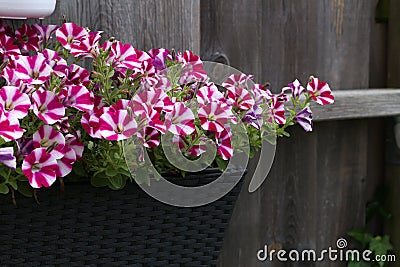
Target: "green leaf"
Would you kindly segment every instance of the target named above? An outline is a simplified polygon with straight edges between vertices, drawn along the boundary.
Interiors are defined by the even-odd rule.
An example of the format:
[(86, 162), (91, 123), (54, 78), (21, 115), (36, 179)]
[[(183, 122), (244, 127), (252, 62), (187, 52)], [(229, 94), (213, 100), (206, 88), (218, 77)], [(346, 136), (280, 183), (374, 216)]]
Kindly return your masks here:
[[(370, 242), (369, 249), (375, 253), (375, 255), (386, 255), (388, 251), (392, 250), (394, 248), (393, 247), (389, 240), (389, 236), (386, 235), (382, 237), (380, 236), (378, 236), (374, 237)], [(377, 263), (381, 266), (384, 266), (384, 262), (379, 262)]]
[(348, 267), (370, 267), (372, 266), (371, 263), (370, 263), (363, 261), (350, 261), (347, 266)]
[(229, 161), (225, 160), (224, 160), (219, 156), (218, 155), (215, 159), (216, 163), (217, 163), (218, 167), (221, 171), (223, 171), (227, 168)]
[(118, 190), (122, 189), (125, 185), (126, 183), (126, 179), (121, 176), (119, 174), (112, 177), (108, 177), (109, 183), (110, 181), (109, 188), (110, 188), (114, 190)]
[(109, 181), (104, 173), (105, 172), (98, 172), (94, 174), (91, 179), (91, 184), (96, 187), (103, 187), (109, 185)]
[(365, 248), (366, 248), (373, 237), (373, 235), (369, 233), (365, 232), (365, 230), (361, 229), (356, 229), (349, 232), (348, 235), (352, 237), (361, 243), (362, 247)]
[(142, 184), (144, 183), (148, 185), (150, 185), (150, 180), (149, 173), (147, 167), (143, 166), (144, 167), (139, 167), (135, 172), (135, 180), (138, 184)]
[(32, 197), (33, 195), (33, 189), (29, 184), (28, 182), (18, 182), (18, 192), (26, 197)]
[(113, 177), (119, 174), (119, 171), (111, 167), (109, 167), (105, 170), (105, 174), (110, 177)]
[(9, 191), (9, 189), (7, 185), (5, 184), (0, 184), (0, 193), (3, 194), (7, 194)]
[(17, 181), (15, 180), (9, 180), (8, 183), (14, 190), (17, 190), (18, 188)]
[(86, 177), (87, 175), (87, 173), (86, 172), (83, 164), (82, 161), (78, 160), (73, 166), (73, 173), (78, 176), (81, 177)]

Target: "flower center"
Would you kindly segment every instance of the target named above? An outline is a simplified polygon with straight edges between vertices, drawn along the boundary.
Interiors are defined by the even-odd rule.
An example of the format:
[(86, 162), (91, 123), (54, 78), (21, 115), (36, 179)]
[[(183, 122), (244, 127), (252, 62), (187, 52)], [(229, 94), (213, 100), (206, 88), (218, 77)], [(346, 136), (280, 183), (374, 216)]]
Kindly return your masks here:
[(123, 126), (120, 122), (115, 129), (114, 131), (118, 134), (121, 134), (123, 131)]
[(208, 116), (208, 120), (211, 121), (216, 121), (216, 117), (214, 113), (210, 113)]
[(38, 79), (39, 77), (39, 72), (35, 71), (32, 73), (32, 78), (34, 79)]
[(46, 112), (47, 111), (47, 107), (45, 105), (41, 105), (38, 109), (39, 112), (42, 113)]
[(69, 35), (67, 38), (67, 43), (70, 44), (71, 44), (73, 40), (73, 36)]
[(50, 139), (49, 141), (47, 138), (43, 138), (40, 142), (41, 147), (47, 147), (51, 145)]
[(41, 169), (42, 165), (39, 163), (34, 163), (31, 168), (32, 172), (37, 172)]
[(5, 110), (10, 111), (14, 108), (13, 107), (12, 101), (11, 103), (8, 99), (5, 104)]

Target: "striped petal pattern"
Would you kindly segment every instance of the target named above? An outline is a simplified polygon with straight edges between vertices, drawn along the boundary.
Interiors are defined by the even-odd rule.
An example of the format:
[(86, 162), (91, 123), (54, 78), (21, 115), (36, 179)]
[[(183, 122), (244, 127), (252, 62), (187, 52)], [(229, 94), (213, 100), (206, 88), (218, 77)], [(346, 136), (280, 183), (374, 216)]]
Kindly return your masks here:
[(49, 80), (51, 74), (53, 70), (47, 63), (47, 59), (41, 54), (33, 56), (20, 56), (15, 62), (16, 65), (15, 70), (15, 75), (20, 79), (26, 83), (34, 85), (39, 85)]
[(101, 115), (99, 123), (99, 129), (100, 133), (105, 139), (110, 140), (118, 140), (116, 141), (127, 139), (135, 133), (137, 128), (137, 124), (135, 120), (130, 115), (129, 117), (128, 111), (124, 110), (113, 111), (108, 111)]
[(31, 106), (31, 102), (28, 95), (20, 92), (18, 87), (12, 86), (5, 86), (0, 89), (0, 104), (3, 108), (5, 114), (10, 121), (14, 123), (18, 123), (18, 119), (22, 119), (27, 115), (29, 110)]
[(30, 184), (33, 188), (48, 187), (54, 183), (56, 179), (56, 175), (57, 161), (55, 157), (51, 154), (46, 152), (46, 148), (37, 148), (24, 158), (22, 165), (22, 172), (27, 178)]
[(36, 148), (40, 148), (40, 147), (48, 149), (48, 152), (52, 154), (56, 159), (61, 159), (64, 155), (65, 145), (66, 141), (64, 136), (50, 125), (43, 125), (33, 135), (33, 146)]
[(49, 91), (42, 90), (38, 90), (32, 94), (33, 106), (33, 112), (43, 121), (48, 124), (54, 124), (65, 115), (65, 108), (60, 102), (57, 96), (53, 92)]
[(172, 133), (176, 135), (188, 135), (194, 132), (195, 131), (194, 120), (195, 119), (193, 113), (189, 108), (185, 107), (184, 103), (180, 102), (178, 102), (174, 104), (174, 110), (171, 112), (166, 114), (165, 117), (165, 123), (168, 130)]
[(56, 39), (60, 42), (63, 47), (69, 50), (70, 49), (72, 44), (78, 42), (83, 38), (87, 36), (88, 34), (87, 30), (81, 27), (80, 27), (73, 23), (64, 23), (56, 32)]
[(319, 104), (322, 105), (332, 104), (334, 101), (334, 97), (331, 92), (329, 85), (325, 82), (320, 81), (318, 78), (312, 78), (310, 82), (308, 83), (307, 88), (308, 93), (310, 93), (314, 101)]

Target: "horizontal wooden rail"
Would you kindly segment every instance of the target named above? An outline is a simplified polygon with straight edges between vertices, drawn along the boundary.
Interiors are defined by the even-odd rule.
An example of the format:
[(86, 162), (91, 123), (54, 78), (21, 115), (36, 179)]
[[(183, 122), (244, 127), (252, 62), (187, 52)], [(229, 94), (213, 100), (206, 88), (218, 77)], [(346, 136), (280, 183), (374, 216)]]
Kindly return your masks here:
[(367, 118), (374, 117), (393, 116), (400, 115), (400, 89), (368, 89), (346, 90), (342, 90), (332, 91), (335, 98), (335, 103), (332, 105), (321, 106), (312, 102), (311, 106), (313, 113), (313, 120), (316, 121), (335, 120), (346, 119)]

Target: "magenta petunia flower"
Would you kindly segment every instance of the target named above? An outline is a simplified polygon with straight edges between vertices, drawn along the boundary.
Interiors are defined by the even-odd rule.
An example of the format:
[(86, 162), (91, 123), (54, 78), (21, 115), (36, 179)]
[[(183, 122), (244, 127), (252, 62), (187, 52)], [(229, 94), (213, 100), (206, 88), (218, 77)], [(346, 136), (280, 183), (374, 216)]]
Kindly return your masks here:
[(197, 101), (200, 105), (205, 105), (211, 102), (224, 102), (225, 100), (223, 93), (218, 90), (214, 83), (210, 83), (206, 85), (199, 88), (196, 95)]
[(0, 162), (6, 166), (14, 170), (16, 169), (16, 158), (14, 155), (14, 151), (13, 147), (3, 147), (5, 148), (0, 148)]
[(233, 148), (231, 143), (232, 139), (232, 135), (229, 129), (230, 128), (226, 128), (221, 132), (217, 132), (216, 135), (217, 153), (225, 160), (229, 160), (233, 155)]
[(232, 75), (228, 77), (226, 81), (223, 83), (221, 85), (227, 89), (235, 90), (233, 89), (237, 88), (241, 88), (246, 89), (248, 88), (247, 85), (248, 80), (252, 79), (255, 77), (253, 75), (237, 74), (232, 74)]
[(208, 77), (206, 72), (203, 68), (203, 63), (198, 55), (194, 55), (191, 51), (188, 50), (183, 53), (178, 53), (177, 58), (179, 62), (183, 63), (183, 67), (180, 80), (179, 81), (180, 84), (185, 84), (198, 81), (199, 82), (203, 82), (208, 80)]
[(172, 57), (169, 50), (163, 48), (159, 48), (157, 49), (152, 49), (147, 52), (151, 58), (151, 63), (155, 68), (158, 72), (159, 71), (166, 69), (166, 63), (167, 59), (172, 61)]
[(18, 87), (12, 86), (5, 86), (0, 89), (0, 104), (3, 108), (5, 114), (10, 121), (14, 124), (18, 124), (18, 119), (22, 119), (27, 115), (29, 110), (31, 106), (31, 102), (28, 95), (20, 92)]
[(38, 51), (39, 49), (39, 38), (37, 34), (36, 30), (32, 29), (30, 25), (26, 24), (23, 24), (22, 26), (15, 31), (15, 37), (18, 41), (22, 49)]
[(63, 47), (67, 49), (71, 49), (71, 45), (77, 42), (82, 41), (80, 40), (88, 35), (88, 31), (84, 28), (80, 27), (73, 23), (64, 23), (60, 28), (56, 30), (56, 37)]
[(42, 147), (47, 149), (51, 151), (46, 151), (52, 154), (56, 159), (59, 159), (63, 157), (65, 150), (65, 137), (59, 132), (51, 126), (49, 125), (42, 125), (33, 135), (33, 146), (36, 148)]
[(126, 69), (139, 70), (141, 66), (141, 62), (137, 57), (135, 49), (129, 44), (124, 44), (118, 40), (114, 42), (106, 42), (102, 45), (104, 50), (109, 50), (109, 54), (108, 63), (114, 66), (119, 69), (124, 73)]
[(198, 111), (198, 116), (200, 120), (201, 125), (203, 129), (217, 132), (221, 132), (225, 129), (225, 124), (229, 121), (236, 122), (236, 119), (231, 111), (229, 106), (225, 105), (221, 105), (221, 103), (215, 102), (211, 102), (206, 105), (200, 107)]
[(65, 115), (65, 108), (60, 102), (57, 96), (53, 92), (44, 90), (43, 89), (39, 89), (32, 94), (33, 106), (33, 112), (43, 121), (48, 124), (54, 124)]
[(290, 91), (293, 97), (294, 98), (296, 99), (300, 97), (301, 94), (305, 92), (305, 88), (301, 85), (299, 81), (296, 78), (296, 80), (289, 84), (288, 85), (288, 86), (283, 88), (282, 91), (283, 92), (287, 90), (288, 91)]
[(47, 44), (52, 36), (59, 27), (58, 25), (47, 25), (37, 24), (33, 24), (32, 27), (37, 32), (39, 39), (39, 43), (40, 45)]
[(110, 140), (121, 140), (126, 139), (130, 137), (135, 133), (137, 128), (137, 124), (134, 118), (130, 116), (126, 110), (119, 110), (117, 111), (107, 111), (100, 117), (99, 124), (99, 129), (100, 133), (105, 139)]
[(1, 108), (0, 115), (0, 137), (1, 137), (7, 142), (13, 140), (15, 140), (21, 138), (24, 132), (24, 130), (20, 128), (18, 121), (16, 122), (10, 122), (5, 114)]
[(51, 154), (47, 152), (45, 148), (37, 148), (24, 158), (22, 166), (22, 172), (27, 178), (30, 184), (33, 188), (48, 187), (52, 185), (56, 179), (57, 159)]
[(7, 58), (11, 56), (17, 56), (21, 54), (21, 52), (17, 45), (14, 44), (14, 39), (4, 34), (0, 34), (0, 54)]
[(53, 68), (53, 72), (58, 76), (64, 76), (65, 72), (65, 68), (66, 70), (68, 67), (68, 65), (66, 61), (62, 58), (59, 55), (56, 51), (49, 49), (44, 49), (42, 53), (43, 56), (47, 59), (46, 63), (52, 68)]
[(84, 113), (81, 119), (81, 124), (84, 129), (91, 137), (96, 138), (100, 138), (102, 137), (99, 130), (100, 130), (100, 124), (99, 126), (100, 117), (104, 112), (101, 110), (99, 110), (95, 112), (88, 112)]
[(75, 135), (69, 134), (68, 133), (65, 137), (66, 142), (68, 146), (68, 147), (72, 148), (75, 153), (76, 159), (78, 159), (82, 158), (83, 153), (84, 149), (84, 144), (78, 140), (78, 139)]
[(255, 105), (259, 106), (266, 103), (266, 101), (270, 100), (272, 98), (273, 94), (264, 86), (260, 84), (254, 84), (251, 89), (250, 91), (253, 96), (254, 102), (255, 100)]
[(158, 131), (154, 128), (150, 127), (146, 127), (142, 130), (137, 132), (138, 139), (142, 141), (144, 147), (149, 148), (158, 147), (160, 143), (160, 136), (159, 131)]
[(254, 106), (255, 102), (255, 101), (247, 90), (243, 88), (236, 87), (232, 89), (231, 88), (227, 90), (227, 95), (228, 103), (230, 103), (237, 107), (241, 110), (248, 110)]
[(61, 76), (64, 76), (63, 82), (64, 81), (66, 85), (78, 85), (82, 84), (86, 87), (88, 87), (90, 83), (90, 76), (88, 71), (84, 68), (80, 66), (75, 64), (71, 64), (68, 68), (66, 68), (64, 72)]
[(71, 46), (70, 53), (76, 57), (86, 57), (95, 58), (98, 56), (99, 52), (99, 45), (98, 45), (101, 38), (101, 33), (103, 32), (99, 31), (101, 32), (89, 32), (87, 36), (83, 38), (78, 42), (71, 44)]
[(63, 157), (61, 159), (57, 159), (57, 166), (55, 170), (56, 172), (56, 176), (59, 177), (64, 177), (70, 173), (71, 173), (72, 169), (72, 165), (76, 162), (76, 156), (75, 151), (71, 148), (67, 146), (66, 145)]
[(50, 79), (50, 76), (52, 72), (52, 68), (47, 64), (47, 59), (41, 54), (33, 56), (20, 56), (15, 62), (16, 67), (15, 68), (15, 75), (24, 82), (28, 84), (34, 85), (38, 85), (42, 84)]
[(263, 109), (260, 107), (256, 105), (254, 105), (244, 116), (242, 119), (243, 122), (247, 123), (252, 126), (258, 130), (260, 129), (263, 123), (262, 112), (263, 114)]
[(329, 85), (325, 82), (320, 81), (318, 78), (312, 78), (310, 82), (308, 83), (307, 88), (308, 94), (309, 92), (311, 96), (314, 101), (319, 104), (322, 105), (332, 104), (334, 101), (334, 97), (331, 92)]
[(195, 131), (194, 118), (193, 112), (189, 108), (185, 107), (184, 103), (180, 102), (174, 103), (174, 109), (171, 113), (166, 113), (165, 118), (165, 123), (168, 130), (172, 133), (176, 135), (189, 135)]
[(93, 93), (88, 90), (85, 86), (81, 85), (69, 85), (61, 90), (59, 94), (59, 98), (63, 101), (64, 105), (68, 107), (69, 106), (77, 109), (81, 111), (84, 111), (93, 110), (94, 106), (93, 101)]
[(269, 104), (269, 108), (272, 115), (276, 122), (280, 124), (284, 124), (286, 123), (285, 112), (284, 104), (281, 102), (280, 102), (278, 97), (277, 96), (273, 96), (268, 104)]
[(160, 89), (149, 89), (151, 90), (143, 91), (138, 93), (132, 98), (132, 102), (133, 110), (136, 115), (142, 114), (143, 112), (146, 114), (151, 114), (151, 112), (147, 112), (147, 110), (152, 109), (156, 110), (158, 112), (171, 112), (174, 107), (172, 101), (164, 91)]
[(295, 115), (294, 120), (295, 121), (307, 132), (312, 131), (313, 124), (312, 121), (312, 112), (311, 110), (308, 106), (306, 107)]

